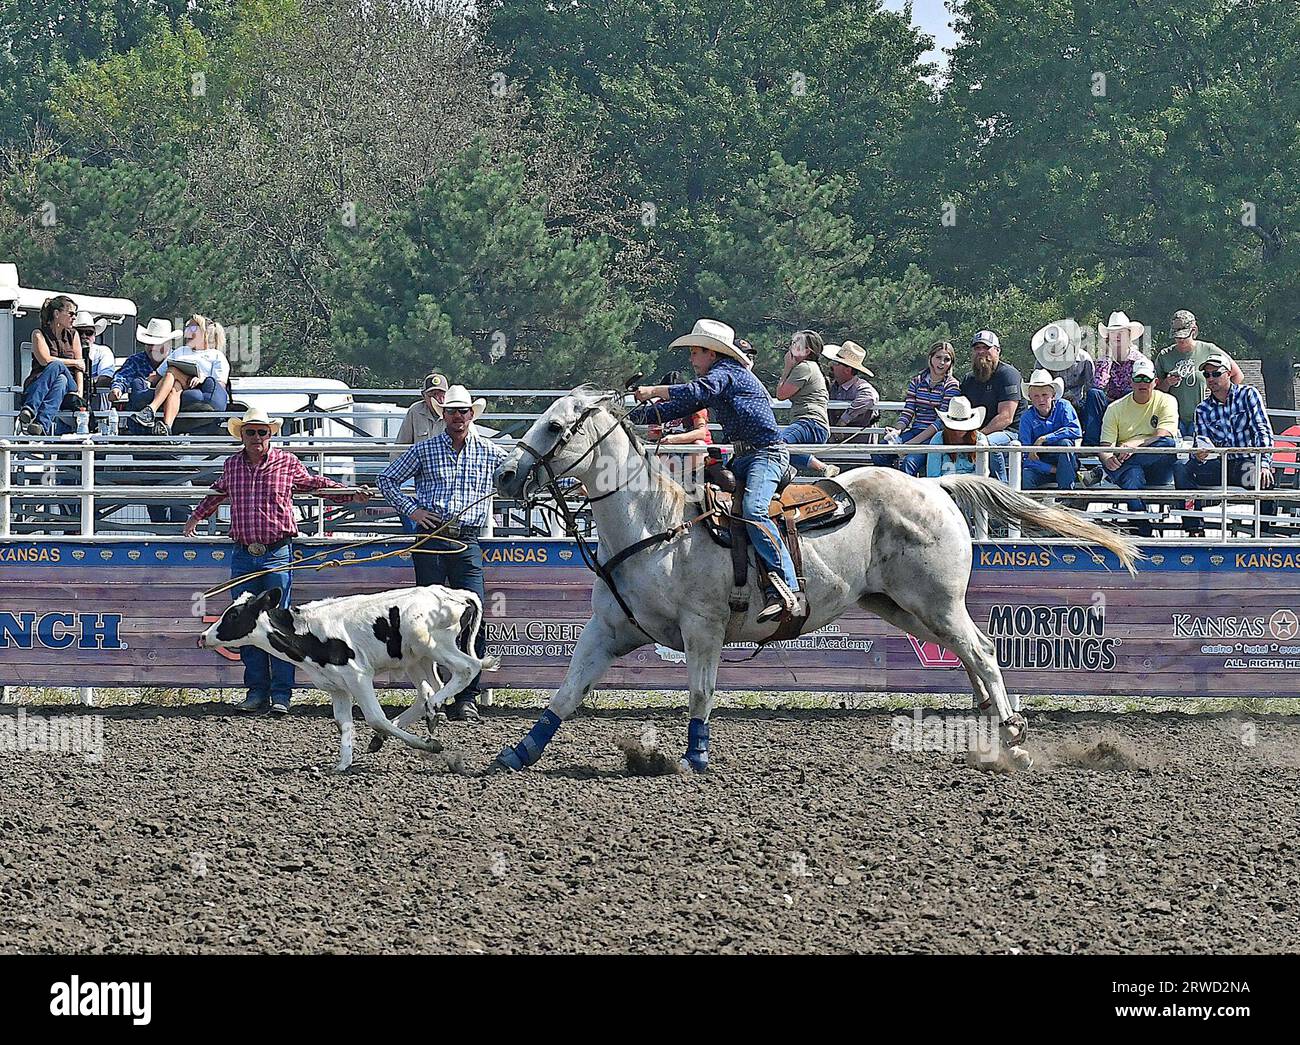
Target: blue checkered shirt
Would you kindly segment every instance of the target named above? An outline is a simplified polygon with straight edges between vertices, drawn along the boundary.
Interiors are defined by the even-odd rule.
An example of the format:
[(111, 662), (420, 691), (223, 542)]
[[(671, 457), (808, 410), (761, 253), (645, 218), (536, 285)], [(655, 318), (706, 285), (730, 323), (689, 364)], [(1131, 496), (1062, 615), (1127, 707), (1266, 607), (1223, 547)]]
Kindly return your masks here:
[[(1265, 411), (1260, 393), (1248, 384), (1231, 385), (1227, 402), (1221, 404), (1211, 395), (1196, 407), (1196, 434), (1209, 438), (1215, 446), (1270, 447), (1274, 446), (1274, 431)], [(1261, 455), (1265, 464), (1271, 462), (1271, 455)], [(1245, 455), (1227, 455), (1243, 460), (1247, 459)]]
[(650, 424), (685, 417), (701, 409), (710, 410), (710, 418), (721, 425), (724, 442), (740, 441), (757, 448), (780, 442), (780, 433), (767, 392), (748, 368), (727, 357), (721, 357), (704, 376), (687, 384), (671, 386), (669, 399), (664, 403), (645, 404), (630, 412), (627, 419), (637, 424)]
[[(378, 486), (387, 500), (402, 514), (408, 516), (415, 510), (423, 508), (444, 519), (456, 518), (463, 525), (486, 525), (491, 504), (489, 495), (495, 490), (494, 476), (497, 468), (507, 455), (503, 449), (471, 430), (461, 451), (455, 452), (449, 435), (445, 433), (415, 444), (388, 466), (378, 479)], [(416, 481), (416, 490), (414, 498), (402, 492), (400, 486), (413, 475)]]
[(110, 389), (124, 394), (130, 392), (130, 385), (133, 379), (140, 378), (145, 379), (157, 368), (147, 350), (131, 354), (117, 371), (111, 383)]

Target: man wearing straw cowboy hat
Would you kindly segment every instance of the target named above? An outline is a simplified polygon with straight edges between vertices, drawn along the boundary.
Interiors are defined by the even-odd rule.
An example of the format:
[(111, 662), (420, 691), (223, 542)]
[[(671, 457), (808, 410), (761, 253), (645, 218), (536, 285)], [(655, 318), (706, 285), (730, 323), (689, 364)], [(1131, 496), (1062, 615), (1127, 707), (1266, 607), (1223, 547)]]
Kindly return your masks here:
[[(860, 432), (841, 440), (867, 442), (867, 437), (860, 430), (874, 425), (879, 417), (879, 393), (864, 377), (874, 377), (873, 373), (864, 365), (865, 351), (855, 342), (847, 340), (841, 345), (825, 345), (821, 356), (830, 362), (832, 378), (829, 394), (830, 401), (850, 403), (839, 415), (837, 427), (858, 428)], [(835, 475), (829, 469), (835, 466), (827, 466), (826, 478)]]
[[(330, 499), (364, 503), (371, 495), (363, 489), (355, 493), (334, 480), (310, 472), (294, 454), (270, 446), (270, 439), (279, 433), (282, 421), (272, 419), (260, 407), (250, 408), (242, 418), (230, 418), (227, 429), (242, 445), (242, 451), (226, 459), (221, 476), (212, 484), (213, 493), (203, 499), (185, 524), (184, 535), (194, 537), (199, 522), (213, 515), (223, 501), (230, 500), (230, 535), (236, 546), (231, 557), (231, 577), (262, 573), (232, 587), (232, 600), (247, 592), (257, 593), (280, 588), (282, 609), (289, 605), (292, 582), (292, 539), (298, 535), (292, 500), (294, 494), (337, 488), (349, 491), (343, 495), (324, 495)], [(259, 711), (269, 705), (274, 713), (288, 713), (295, 674), (293, 664), (250, 646), (240, 648), (247, 697), (238, 707), (241, 711)]]
[(690, 334), (677, 338), (669, 347), (690, 347), (690, 361), (698, 379), (687, 384), (637, 387), (633, 396), (642, 404), (627, 416), (635, 424), (663, 423), (705, 409), (721, 424), (724, 440), (734, 445), (731, 468), (745, 483), (742, 511), (754, 549), (769, 568), (769, 587), (757, 621), (768, 622), (798, 610), (798, 581), (788, 549), (767, 519), (768, 506), (779, 480), (790, 465), (789, 445), (783, 442), (767, 392), (751, 371), (751, 359), (737, 344), (733, 328), (713, 319), (700, 319)]
[[(421, 529), (449, 537), (463, 546), (457, 550), (417, 549), (411, 554), (418, 586), (436, 584), (473, 592), (486, 603), (480, 537), (488, 520), (497, 467), (507, 455), (504, 450), (473, 430), (473, 423), (486, 409), (485, 399), (472, 399), (464, 385), (450, 386), (441, 404), (434, 400), (431, 407), (445, 423), (445, 432), (415, 444), (387, 467), (378, 479), (379, 489), (394, 508)], [(477, 675), (445, 710), (450, 720), (478, 721), (477, 697), (481, 690), (481, 678)], [(481, 659), (486, 653), (486, 628), (480, 628), (475, 651)], [(401, 485), (413, 476), (415, 480), (415, 497), (402, 492)]]
[[(1032, 405), (1022, 414), (1019, 426), (1019, 440), (1023, 446), (1076, 446), (1083, 435), (1077, 414), (1072, 404), (1063, 398), (1064, 381), (1045, 369), (1037, 369), (1023, 387), (1024, 396)], [(1041, 454), (1033, 451), (1025, 454), (1022, 463), (1022, 488), (1035, 489), (1055, 482), (1060, 490), (1073, 490), (1077, 469), (1077, 456), (1072, 453)]]

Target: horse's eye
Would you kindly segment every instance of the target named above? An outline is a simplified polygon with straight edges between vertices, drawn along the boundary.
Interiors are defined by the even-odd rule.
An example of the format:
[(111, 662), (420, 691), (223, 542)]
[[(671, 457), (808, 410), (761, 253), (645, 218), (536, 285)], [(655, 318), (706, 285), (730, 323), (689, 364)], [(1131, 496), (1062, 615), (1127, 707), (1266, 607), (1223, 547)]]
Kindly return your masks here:
[(563, 425), (557, 420), (553, 420), (549, 422), (548, 427), (549, 431), (555, 434), (560, 434), (563, 430)]

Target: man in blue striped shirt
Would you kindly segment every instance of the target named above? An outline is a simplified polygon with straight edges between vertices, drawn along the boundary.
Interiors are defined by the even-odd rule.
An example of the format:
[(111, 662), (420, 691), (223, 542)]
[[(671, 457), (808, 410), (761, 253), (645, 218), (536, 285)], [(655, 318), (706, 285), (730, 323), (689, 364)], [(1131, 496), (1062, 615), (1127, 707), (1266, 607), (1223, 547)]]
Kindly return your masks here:
[[(472, 430), (473, 422), (486, 408), (485, 399), (472, 400), (463, 385), (449, 387), (443, 404), (432, 408), (441, 415), (446, 427), (443, 433), (415, 444), (383, 470), (377, 482), (387, 501), (422, 530), (435, 530), (466, 545), (463, 551), (435, 554), (443, 549), (415, 550), (412, 557), (418, 586), (436, 584), (474, 592), (486, 603), (479, 537), (488, 521), (496, 471), (507, 452)], [(477, 696), (481, 691), (480, 676), (474, 678), (446, 712), (450, 719), (478, 721)], [(486, 628), (480, 628), (476, 643), (476, 655), (481, 659), (486, 653)], [(416, 488), (414, 498), (401, 491), (401, 485), (414, 475)]]
[[(1274, 433), (1259, 392), (1247, 384), (1232, 384), (1232, 362), (1222, 355), (1211, 355), (1200, 366), (1210, 395), (1196, 407), (1195, 428), (1198, 438), (1207, 440), (1215, 447), (1274, 447)], [(1257, 473), (1259, 489), (1271, 489), (1275, 483), (1269, 455), (1228, 454), (1227, 459), (1227, 484), (1255, 490)], [(1193, 454), (1194, 459), (1176, 466), (1176, 485), (1181, 489), (1219, 487), (1222, 481), (1222, 466), (1218, 457), (1201, 448)], [(1185, 527), (1190, 536), (1203, 536), (1203, 525), (1198, 519), (1186, 522)], [(1276, 512), (1275, 501), (1261, 501), (1261, 510), (1270, 516)], [(1202, 502), (1195, 502), (1198, 511)]]

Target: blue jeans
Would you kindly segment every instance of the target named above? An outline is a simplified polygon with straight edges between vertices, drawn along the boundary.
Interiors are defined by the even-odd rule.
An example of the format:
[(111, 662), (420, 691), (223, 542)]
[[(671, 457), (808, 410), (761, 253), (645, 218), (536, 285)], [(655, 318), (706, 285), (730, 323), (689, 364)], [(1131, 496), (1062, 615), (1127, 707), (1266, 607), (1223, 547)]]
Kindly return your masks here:
[[(872, 459), (875, 465), (885, 467), (891, 467), (904, 471), (907, 475), (918, 476), (926, 472), (928, 454), (875, 454)], [(899, 434), (900, 443), (906, 443), (931, 427), (930, 425), (915, 425)]]
[(209, 377), (198, 388), (188, 388), (181, 392), (181, 411), (198, 402), (209, 402), (215, 412), (225, 412), (228, 406), (228, 395), (225, 386), (217, 382), (215, 378)]
[[(1221, 463), (1217, 458), (1198, 463), (1193, 456), (1188, 462), (1178, 462), (1175, 468), (1175, 486), (1181, 489), (1218, 488), (1222, 480)], [(1256, 459), (1229, 456), (1227, 470), (1227, 481), (1230, 486), (1240, 486), (1249, 490), (1254, 488), (1253, 474), (1247, 475), (1247, 464)], [(1266, 515), (1276, 515), (1277, 501), (1260, 499), (1260, 513)], [(1199, 520), (1186, 520), (1183, 529), (1203, 530), (1203, 523)], [(1194, 504), (1195, 511), (1201, 511), (1204, 503), (1198, 499)]]
[[(781, 440), (788, 444), (823, 444), (829, 442), (830, 430), (812, 418), (802, 418), (784, 427), (781, 431)], [(790, 453), (790, 463), (798, 468), (808, 467), (813, 455), (802, 453)]]
[(747, 522), (749, 537), (757, 553), (770, 570), (780, 573), (791, 591), (799, 591), (798, 583), (791, 557), (775, 526), (768, 518), (768, 509), (779, 479), (789, 466), (789, 452), (786, 444), (781, 442), (747, 453), (732, 461), (731, 469), (745, 484), (741, 514)]
[[(259, 701), (270, 701), (288, 706), (295, 680), (295, 669), (293, 664), (252, 646), (243, 646), (239, 650), (244, 667), (244, 682), (249, 698)], [(238, 545), (234, 545), (231, 560), (231, 576), (235, 577), (267, 569), (276, 571), (237, 584), (231, 591), (232, 600), (246, 592), (260, 593), (277, 587), (282, 590), (280, 608), (289, 606), (293, 573), (282, 569), (292, 563), (292, 544), (287, 544), (275, 551), (261, 556), (254, 556)]]
[(1022, 472), (1021, 483), (1022, 489), (1028, 490), (1037, 489), (1055, 483), (1058, 489), (1070, 491), (1074, 487), (1078, 465), (1077, 455), (1069, 453), (1044, 454), (1037, 460), (1029, 460), (1027, 456), (1022, 457)]
[(1180, 436), (1187, 438), (1193, 438), (1196, 433), (1195, 418), (1189, 422), (1179, 421), (1179, 430)]
[[(465, 550), (448, 554), (430, 554), (418, 549), (412, 553), (417, 586), (437, 585), (474, 592), (484, 604), (484, 615), (486, 615), (486, 601), (481, 547), (477, 538), (468, 536), (456, 538), (467, 546)], [(477, 674), (455, 698), (457, 703), (476, 699), (481, 692), (481, 674)], [(482, 622), (475, 643), (475, 653), (481, 660), (486, 654), (486, 625)], [(437, 551), (447, 546), (438, 541), (431, 541), (425, 546)]]
[(1102, 388), (1093, 387), (1086, 392), (1081, 408), (1075, 403), (1083, 432), (1083, 446), (1097, 446), (1100, 442), (1101, 427), (1104, 414), (1110, 401)]
[[(1136, 453), (1114, 471), (1108, 471), (1107, 476), (1112, 483), (1125, 490), (1136, 490), (1171, 485), (1177, 459), (1175, 455)], [(1133, 512), (1147, 511), (1143, 500), (1135, 498), (1127, 501), (1128, 509)], [(1171, 447), (1175, 445), (1173, 438), (1164, 437), (1148, 445), (1155, 447)], [(1139, 534), (1151, 536), (1150, 523), (1138, 523)]]
[[(999, 453), (987, 453), (989, 464), (989, 473), (991, 477), (1002, 483), (1007, 483), (1007, 470), (1006, 455)], [(987, 435), (988, 445), (993, 446), (1007, 446), (1018, 436), (1009, 429), (1004, 430)]]
[(65, 396), (76, 389), (75, 380), (67, 367), (56, 359), (50, 362), (39, 375), (23, 392), (23, 407), (30, 407), (47, 435), (53, 434), (55, 416)]

